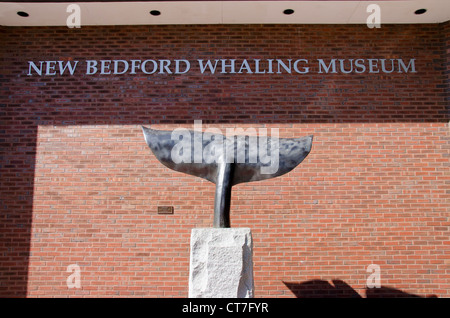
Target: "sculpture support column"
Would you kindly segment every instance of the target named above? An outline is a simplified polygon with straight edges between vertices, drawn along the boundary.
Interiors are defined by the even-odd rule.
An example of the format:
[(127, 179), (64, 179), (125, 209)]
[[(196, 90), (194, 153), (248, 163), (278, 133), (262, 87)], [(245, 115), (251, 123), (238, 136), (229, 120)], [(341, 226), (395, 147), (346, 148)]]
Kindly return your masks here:
[(253, 266), (252, 255), (253, 251), (251, 230), (248, 228), (197, 228), (192, 230), (191, 235), (190, 269), (189, 280), (189, 297), (194, 298), (252, 298), (254, 295)]
[(232, 181), (233, 171), (234, 165), (229, 163), (221, 163), (218, 167), (215, 197), (213, 227), (216, 228), (230, 228), (230, 207), (231, 199)]

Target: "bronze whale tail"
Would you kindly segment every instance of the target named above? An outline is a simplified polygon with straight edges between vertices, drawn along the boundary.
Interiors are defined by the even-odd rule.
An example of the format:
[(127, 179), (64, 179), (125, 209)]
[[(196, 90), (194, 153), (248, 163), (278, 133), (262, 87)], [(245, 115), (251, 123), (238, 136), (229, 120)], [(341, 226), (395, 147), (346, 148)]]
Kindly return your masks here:
[(240, 183), (265, 180), (286, 174), (302, 162), (311, 151), (313, 135), (299, 138), (283, 138), (248, 136), (236, 136), (226, 137), (222, 135), (189, 130), (173, 131), (158, 130), (142, 127), (146, 143), (160, 162), (168, 168), (205, 179), (216, 184), (213, 227), (230, 227), (229, 213), (230, 209), (231, 191), (232, 186)]

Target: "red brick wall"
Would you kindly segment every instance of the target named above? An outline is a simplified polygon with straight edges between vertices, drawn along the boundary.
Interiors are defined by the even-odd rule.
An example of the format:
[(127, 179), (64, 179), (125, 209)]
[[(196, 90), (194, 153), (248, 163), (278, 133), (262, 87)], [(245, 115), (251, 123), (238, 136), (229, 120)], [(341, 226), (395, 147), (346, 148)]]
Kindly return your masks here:
[[(0, 28), (1, 151), (0, 164), (0, 296), (118, 296), (187, 297), (190, 229), (212, 226), (214, 184), (169, 170), (157, 161), (144, 142), (140, 126), (152, 124), (158, 129), (191, 128), (195, 119), (201, 119), (205, 127), (257, 127), (279, 128), (281, 138), (315, 134), (312, 152), (298, 168), (280, 178), (233, 187), (231, 218), (233, 227), (251, 227), (254, 238), (254, 272), (257, 297), (361, 296), (450, 296), (449, 217), (449, 135), (448, 114), (449, 80), (448, 65), (449, 24), (436, 25), (383, 25), (381, 29), (369, 29), (365, 26), (262, 25), (84, 27), (80, 29), (54, 28)], [(324, 58), (415, 58), (417, 73), (341, 74), (200, 74), (196, 66), (186, 75), (121, 75), (27, 76), (28, 61), (107, 59), (219, 59)], [(366, 289), (367, 265), (380, 265), (382, 289)], [(81, 266), (81, 288), (68, 289), (66, 282), (69, 264)], [(158, 205), (174, 206), (174, 215), (157, 215)]]

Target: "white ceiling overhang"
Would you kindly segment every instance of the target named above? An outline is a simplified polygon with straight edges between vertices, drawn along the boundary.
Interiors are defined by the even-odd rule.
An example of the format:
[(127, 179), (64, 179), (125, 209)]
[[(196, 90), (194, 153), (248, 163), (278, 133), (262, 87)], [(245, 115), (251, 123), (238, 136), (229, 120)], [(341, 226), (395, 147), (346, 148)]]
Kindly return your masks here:
[[(81, 11), (81, 25), (154, 25), (177, 24), (365, 24), (371, 12), (366, 11), (370, 4), (377, 4), (380, 8), (380, 24), (442, 23), (450, 20), (450, 0), (356, 1), (206, 1), (91, 1), (35, 1), (31, 0), (28, 2), (20, 1), (0, 2), (0, 25), (9, 26), (64, 26), (69, 16), (73, 11), (66, 12), (69, 4), (78, 4)], [(417, 9), (427, 9), (425, 13), (420, 15), (414, 14)], [(287, 15), (282, 12), (287, 9), (293, 9), (294, 13)], [(154, 16), (149, 13), (153, 10), (160, 11), (160, 15)], [(27, 17), (18, 16), (19, 11), (28, 13)]]

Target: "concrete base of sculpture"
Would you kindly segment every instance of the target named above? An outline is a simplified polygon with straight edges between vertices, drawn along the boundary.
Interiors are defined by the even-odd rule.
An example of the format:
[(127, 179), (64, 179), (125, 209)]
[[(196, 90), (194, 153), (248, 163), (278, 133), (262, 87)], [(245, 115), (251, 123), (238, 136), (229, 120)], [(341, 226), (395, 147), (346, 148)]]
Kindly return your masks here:
[(252, 250), (252, 237), (250, 228), (197, 228), (192, 230), (191, 235), (190, 269), (189, 280), (189, 297), (194, 298), (253, 298), (254, 292)]

